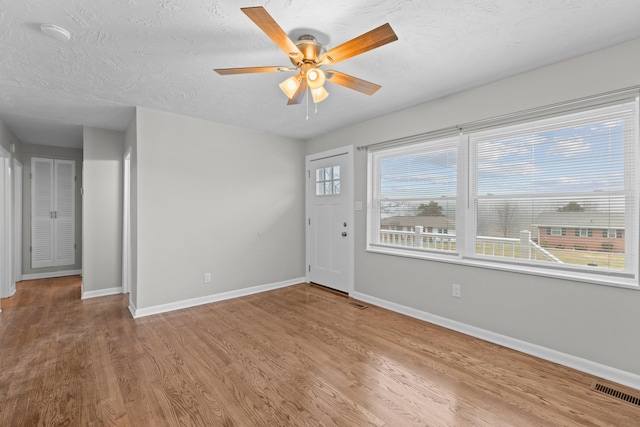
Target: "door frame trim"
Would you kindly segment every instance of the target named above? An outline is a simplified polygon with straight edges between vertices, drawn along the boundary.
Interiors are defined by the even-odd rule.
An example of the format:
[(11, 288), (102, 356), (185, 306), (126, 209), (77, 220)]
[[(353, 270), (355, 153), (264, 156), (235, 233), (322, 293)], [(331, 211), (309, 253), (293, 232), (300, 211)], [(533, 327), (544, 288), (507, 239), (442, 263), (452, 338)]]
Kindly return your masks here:
[(3, 239), (0, 239), (0, 298), (11, 297), (11, 284), (13, 280), (13, 261), (12, 256), (13, 246), (13, 227), (12, 229), (13, 199), (12, 170), (11, 153), (0, 145), (0, 174), (2, 174), (2, 179), (0, 191), (0, 228), (0, 235)]
[(24, 180), (23, 178), (24, 164), (14, 157), (13, 161), (14, 191), (14, 263), (13, 286), (12, 291), (15, 291), (15, 283), (21, 281), (23, 268), (22, 264), (23, 260), (23, 235), (22, 231), (23, 225), (23, 198)]
[(122, 216), (122, 284), (121, 288), (123, 294), (130, 294), (131, 288), (131, 199), (131, 164), (132, 148), (128, 147), (123, 156), (122, 171), (123, 184), (122, 193), (123, 200), (122, 209), (123, 207)]
[(311, 250), (311, 235), (309, 226), (309, 222), (311, 210), (312, 196), (309, 191), (310, 187), (309, 182), (311, 178), (310, 174), (311, 168), (311, 162), (331, 157), (342, 155), (347, 155), (346, 161), (349, 168), (346, 178), (343, 174), (342, 180), (346, 180), (347, 187), (351, 190), (347, 196), (347, 220), (350, 225), (348, 236), (348, 265), (349, 271), (347, 275), (347, 293), (350, 294), (354, 292), (355, 282), (355, 259), (354, 252), (355, 216), (354, 209), (355, 205), (354, 152), (354, 145), (349, 145), (322, 152), (312, 154), (305, 156), (305, 172), (307, 175), (305, 183), (305, 249), (306, 253), (305, 260), (305, 279), (307, 283), (310, 281), (309, 271)]

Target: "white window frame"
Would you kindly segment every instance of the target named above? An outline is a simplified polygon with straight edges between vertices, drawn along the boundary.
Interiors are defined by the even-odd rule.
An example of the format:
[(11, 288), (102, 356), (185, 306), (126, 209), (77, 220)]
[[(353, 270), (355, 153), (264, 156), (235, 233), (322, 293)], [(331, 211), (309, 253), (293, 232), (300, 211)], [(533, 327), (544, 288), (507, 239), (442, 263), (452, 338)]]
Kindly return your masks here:
[[(315, 183), (315, 196), (333, 196), (341, 194), (341, 174), (339, 164), (326, 167), (314, 169)], [(317, 176), (322, 169), (322, 177)], [(326, 175), (328, 169), (330, 175), (328, 179)], [(336, 169), (338, 172), (337, 177), (335, 173)], [(319, 191), (320, 188), (323, 188), (322, 192)]]
[(620, 229), (604, 229), (603, 232), (603, 238), (622, 238), (622, 230)]
[[(628, 271), (622, 272), (611, 270), (595, 270), (572, 265), (559, 268), (553, 265), (520, 263), (502, 259), (492, 259), (475, 255), (474, 205), (470, 196), (472, 175), (468, 169), (459, 165), (470, 165), (470, 148), (469, 135), (476, 131), (499, 126), (532, 121), (542, 117), (569, 114), (573, 112), (595, 108), (607, 104), (634, 100), (636, 107), (636, 122), (635, 140), (638, 145), (640, 122), (638, 116), (639, 90), (632, 89), (556, 105), (519, 114), (504, 116), (498, 119), (458, 126), (454, 128), (368, 146), (368, 174), (367, 251), (390, 255), (431, 260), (534, 275), (573, 280), (602, 285), (639, 289), (639, 265), (640, 249), (636, 242), (629, 246), (633, 251), (627, 258)], [(460, 134), (460, 143), (458, 153), (458, 193), (456, 217), (457, 250), (454, 254), (413, 250), (409, 248), (385, 246), (377, 243), (376, 236), (379, 232), (379, 213), (374, 209), (376, 178), (372, 156), (373, 152), (403, 145), (409, 145), (434, 139), (434, 134), (449, 134), (456, 129)], [(626, 216), (625, 223), (625, 240), (638, 238), (639, 208), (633, 204), (640, 203), (640, 174), (635, 173), (632, 192), (628, 194), (633, 201), (629, 203), (634, 213)], [(640, 148), (636, 148), (636, 170), (640, 170)], [(559, 231), (561, 236), (562, 227), (551, 227), (552, 231)], [(575, 234), (567, 229), (567, 234)], [(613, 229), (615, 237), (617, 231)]]
[[(385, 199), (380, 199), (378, 193), (380, 193), (379, 183), (374, 183), (374, 177), (370, 172), (368, 188), (371, 190), (368, 193), (368, 224), (376, 224), (372, 227), (368, 226), (367, 241), (367, 248), (374, 248), (374, 252), (405, 255), (411, 257), (416, 256), (420, 258), (444, 259), (454, 257), (459, 255), (459, 251), (440, 249), (387, 245), (383, 244), (378, 241), (381, 227), (380, 222), (380, 215), (377, 208), (377, 203)], [(456, 140), (452, 145), (451, 140), (453, 135), (450, 133), (444, 135), (440, 134), (430, 138), (417, 140), (416, 143), (427, 145), (432, 144), (437, 147), (436, 151), (455, 147), (458, 153), (457, 160), (460, 161), (460, 141)], [(374, 157), (370, 151), (368, 158), (369, 165), (368, 170), (373, 172)], [(417, 198), (409, 200), (412, 202), (418, 202), (423, 201), (427, 203), (437, 197), (428, 197), (423, 199)], [(454, 195), (454, 201), (457, 213), (461, 210), (460, 205), (460, 198)], [(402, 231), (416, 233), (415, 227), (404, 226), (400, 227)], [(398, 153), (392, 148), (389, 152), (389, 157), (393, 157)], [(433, 233), (437, 234), (441, 231), (441, 227), (433, 227)], [(458, 167), (457, 186), (461, 185), (460, 182), (459, 166)], [(437, 237), (425, 238), (430, 242), (436, 241)], [(411, 146), (406, 152), (413, 151)], [(451, 200), (450, 196), (445, 200)], [(424, 227), (423, 232), (428, 231)], [(414, 236), (404, 236), (410, 238)], [(408, 200), (401, 200), (405, 202)]]
[(561, 236), (563, 235), (562, 230), (563, 232), (563, 227), (550, 227), (550, 236)]
[(576, 232), (574, 233), (576, 237), (585, 238), (587, 238), (592, 237), (593, 233), (593, 230), (589, 228), (575, 228)]

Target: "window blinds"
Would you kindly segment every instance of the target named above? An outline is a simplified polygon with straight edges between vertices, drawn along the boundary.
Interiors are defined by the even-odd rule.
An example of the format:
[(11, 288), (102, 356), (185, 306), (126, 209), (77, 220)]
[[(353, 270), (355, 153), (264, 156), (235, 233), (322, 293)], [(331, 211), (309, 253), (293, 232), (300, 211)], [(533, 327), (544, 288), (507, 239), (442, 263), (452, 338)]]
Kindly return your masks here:
[[(635, 239), (624, 237), (637, 228), (630, 218), (637, 218), (636, 181), (636, 164), (637, 104), (634, 100), (530, 122), (471, 133), (470, 141), (472, 173), (470, 183), (470, 200), (475, 209), (475, 254), (497, 256), (531, 261), (594, 267), (620, 271), (627, 270), (629, 260), (623, 254), (629, 251), (637, 252)], [(519, 240), (516, 245), (495, 245), (497, 238)], [(520, 253), (525, 244), (529, 246), (526, 253)], [(610, 237), (608, 230), (617, 230)]]

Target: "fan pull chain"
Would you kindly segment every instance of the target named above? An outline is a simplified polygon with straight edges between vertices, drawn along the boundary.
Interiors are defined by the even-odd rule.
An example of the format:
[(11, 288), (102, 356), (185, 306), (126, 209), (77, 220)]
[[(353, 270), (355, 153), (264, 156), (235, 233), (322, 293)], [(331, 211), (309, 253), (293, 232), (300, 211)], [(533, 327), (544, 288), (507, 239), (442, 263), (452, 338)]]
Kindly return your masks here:
[(306, 95), (306, 119), (308, 122), (309, 118), (309, 92), (307, 92)]

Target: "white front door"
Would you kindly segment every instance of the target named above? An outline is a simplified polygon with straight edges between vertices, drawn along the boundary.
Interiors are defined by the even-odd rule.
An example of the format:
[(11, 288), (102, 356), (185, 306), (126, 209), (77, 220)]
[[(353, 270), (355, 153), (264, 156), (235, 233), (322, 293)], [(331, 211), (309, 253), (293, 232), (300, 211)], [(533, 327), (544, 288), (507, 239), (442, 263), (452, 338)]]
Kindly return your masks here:
[(307, 281), (319, 284), (340, 291), (348, 293), (353, 290), (353, 209), (352, 146), (307, 156), (307, 247)]

